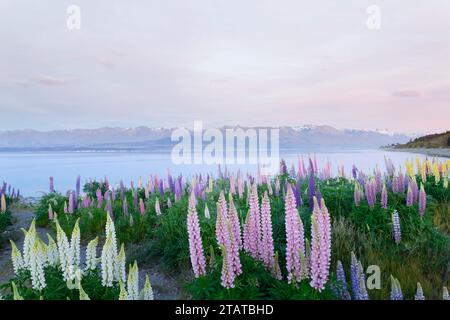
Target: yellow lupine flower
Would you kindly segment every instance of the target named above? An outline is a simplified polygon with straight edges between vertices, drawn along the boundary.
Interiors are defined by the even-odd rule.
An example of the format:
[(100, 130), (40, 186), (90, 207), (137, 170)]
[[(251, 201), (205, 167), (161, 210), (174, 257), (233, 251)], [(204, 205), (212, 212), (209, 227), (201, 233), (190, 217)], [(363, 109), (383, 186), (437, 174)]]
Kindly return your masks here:
[(435, 162), (433, 166), (433, 174), (435, 178), (435, 183), (438, 184), (440, 180), (440, 176), (439, 167), (437, 162)]

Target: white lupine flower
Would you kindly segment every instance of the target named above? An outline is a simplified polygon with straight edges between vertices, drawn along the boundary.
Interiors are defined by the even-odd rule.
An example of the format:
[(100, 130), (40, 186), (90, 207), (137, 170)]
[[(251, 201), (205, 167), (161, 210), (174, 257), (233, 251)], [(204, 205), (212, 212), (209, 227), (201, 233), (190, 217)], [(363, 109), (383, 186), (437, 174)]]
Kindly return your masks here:
[(45, 277), (44, 270), (44, 265), (42, 259), (42, 255), (41, 251), (42, 247), (38, 239), (34, 243), (33, 247), (30, 253), (30, 262), (29, 260), (30, 265), (31, 279), (33, 289), (40, 291), (46, 287)]
[(58, 249), (57, 245), (52, 237), (48, 234), (47, 235), (48, 239), (47, 252), (47, 259), (48, 265), (52, 266), (56, 266), (58, 262)]
[(73, 256), (73, 263), (77, 266), (81, 265), (80, 264), (80, 233), (79, 222), (79, 218), (78, 218), (73, 229), (71, 239), (71, 244), (70, 242), (71, 248), (71, 252)]
[(20, 252), (15, 244), (12, 240), (10, 240), (12, 249), (11, 256), (14, 272), (17, 276), (18, 275), (19, 271), (25, 268), (21, 252)]
[(27, 232), (25, 229), (22, 229), (25, 235), (23, 245), (23, 259), (24, 265), (27, 269), (28, 268), (30, 264), (30, 253), (33, 247), (36, 236), (35, 222), (34, 218)]
[(39, 247), (39, 251), (38, 252), (39, 258), (42, 263), (43, 267), (44, 267), (48, 266), (47, 251), (47, 246), (37, 235), (35, 241)]
[(124, 244), (122, 244), (121, 247), (119, 254), (114, 264), (116, 280), (119, 281), (119, 280), (123, 282), (124, 283), (126, 283), (126, 259), (124, 247)]
[(127, 287), (128, 291), (128, 298), (131, 300), (139, 300), (139, 278), (137, 262), (135, 260), (134, 265), (129, 265), (129, 270)]
[(57, 240), (58, 252), (60, 263), (61, 270), (63, 271), (63, 277), (65, 281), (70, 280), (71, 274), (73, 271), (73, 256), (71, 248), (69, 242), (65, 233), (62, 229), (57, 219), (55, 218), (56, 225), (57, 229)]
[(113, 286), (114, 276), (114, 262), (113, 253), (112, 242), (111, 238), (107, 238), (102, 250), (101, 257), (101, 265), (102, 281), (102, 285), (104, 286), (111, 287)]
[(129, 298), (126, 290), (122, 281), (119, 282), (120, 287), (119, 300), (129, 300)]
[(450, 300), (450, 298), (449, 293), (447, 287), (443, 287), (443, 300)]
[(86, 259), (85, 263), (86, 263), (85, 271), (95, 270), (97, 266), (98, 260), (96, 255), (97, 255), (98, 236), (96, 238), (88, 243), (86, 250)]
[(70, 290), (77, 289), (81, 286), (82, 272), (82, 270), (76, 266), (71, 266), (69, 267), (70, 273), (70, 279), (66, 282), (67, 286)]
[(148, 275), (146, 275), (146, 278), (144, 286), (140, 294), (140, 300), (154, 300), (153, 292), (149, 279)]

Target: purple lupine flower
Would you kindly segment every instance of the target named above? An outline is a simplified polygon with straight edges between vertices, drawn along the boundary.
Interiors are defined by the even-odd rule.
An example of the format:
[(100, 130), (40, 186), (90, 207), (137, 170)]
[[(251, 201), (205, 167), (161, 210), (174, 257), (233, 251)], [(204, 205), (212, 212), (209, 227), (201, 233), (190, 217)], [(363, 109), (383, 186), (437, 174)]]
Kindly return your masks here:
[(116, 191), (114, 187), (113, 187), (111, 191), (111, 196), (112, 202), (115, 202), (116, 198)]
[(360, 187), (358, 181), (355, 181), (354, 194), (354, 200), (356, 207), (358, 207), (360, 206), (361, 198), (361, 194)]
[(398, 214), (397, 210), (395, 210), (392, 215), (393, 231), (395, 243), (398, 244), (401, 242), (401, 231), (399, 214)]
[(381, 194), (381, 206), (383, 209), (387, 209), (388, 197), (387, 188), (386, 190), (386, 185), (383, 185), (382, 191)]
[(168, 198), (167, 202), (167, 206), (168, 208), (172, 208), (172, 202), (170, 198)]
[(358, 267), (360, 280), (359, 278), (359, 300), (369, 300), (369, 298), (366, 286), (366, 280), (364, 271), (362, 265), (360, 261), (358, 261)]
[(408, 186), (408, 188), (406, 200), (406, 206), (408, 207), (412, 207), (414, 200), (413, 192), (412, 191), (411, 186)]
[(97, 202), (98, 203), (97, 208), (102, 208), (103, 204), (103, 199), (102, 192), (99, 187), (96, 192)]
[(314, 205), (313, 200), (315, 189), (314, 167), (314, 166), (310, 157), (309, 162), (308, 172), (309, 178), (309, 185), (308, 189), (309, 195), (309, 201), (310, 209), (313, 210)]
[(165, 192), (164, 187), (163, 179), (160, 179), (159, 184), (159, 192), (162, 198), (163, 197), (164, 197)]
[(358, 179), (357, 178), (358, 170), (356, 166), (354, 164), (352, 167), (352, 175), (354, 180)]
[(419, 214), (422, 218), (424, 216), (426, 208), (426, 195), (423, 184), (421, 184), (421, 187), (419, 195)]
[(320, 292), (324, 289), (329, 277), (329, 269), (331, 258), (331, 224), (328, 210), (322, 198), (321, 203), (323, 205), (319, 206), (317, 198), (314, 196), (314, 207), (312, 216), (311, 235), (311, 249), (310, 274), (311, 280), (310, 285)]
[(81, 188), (81, 179), (80, 175), (78, 175), (76, 181), (76, 196), (77, 198), (80, 194)]
[(419, 193), (419, 189), (417, 183), (415, 179), (413, 179), (410, 183), (410, 185), (412, 190), (413, 196), (413, 201), (414, 203), (418, 201)]
[(242, 247), (242, 243), (241, 228), (237, 211), (231, 193), (229, 195), (229, 202), (228, 221), (230, 222), (232, 231), (233, 233), (236, 244), (240, 250)]
[(403, 300), (403, 296), (400, 284), (397, 278), (396, 280), (391, 274), (391, 288), (390, 299), (393, 300)]
[(180, 179), (177, 179), (175, 183), (175, 192), (174, 190), (175, 198), (175, 202), (178, 202), (181, 198), (182, 195), (180, 194), (182, 193), (181, 188), (181, 184)]
[(337, 283), (338, 287), (334, 290), (336, 295), (341, 296), (339, 297), (343, 300), (351, 300), (351, 297), (347, 287), (347, 283), (344, 269), (341, 261), (339, 260), (338, 260), (336, 269)]
[(399, 191), (400, 193), (404, 193), (405, 191), (405, 178), (402, 172), (400, 172), (398, 176), (398, 183)]
[(206, 265), (201, 236), (200, 231), (200, 226), (198, 216), (194, 202), (191, 196), (189, 200), (189, 206), (187, 218), (187, 225), (189, 240), (190, 257), (193, 270), (196, 278), (197, 278), (206, 274)]
[(351, 261), (350, 274), (352, 291), (353, 299), (356, 300), (360, 300), (360, 279), (358, 261), (354, 253), (352, 251), (351, 254)]
[(274, 255), (275, 257), (273, 238), (272, 229), (271, 214), (271, 210), (270, 203), (267, 191), (265, 191), (261, 206), (261, 221), (262, 237), (261, 242), (262, 242), (260, 255), (262, 260), (266, 266), (266, 267), (270, 268), (274, 266)]
[(300, 179), (298, 179), (296, 184), (295, 191), (295, 195), (297, 206), (300, 207), (303, 205), (303, 201), (301, 195), (301, 183)]
[(50, 183), (49, 181), (49, 189), (50, 193), (53, 193), (55, 191), (54, 188), (54, 179), (55, 178), (51, 177), (49, 179)]
[(414, 297), (414, 300), (425, 300), (425, 298), (421, 284), (418, 281), (417, 285), (417, 289), (416, 293)]
[(304, 231), (303, 224), (298, 213), (294, 195), (291, 187), (289, 184), (285, 199), (285, 215), (286, 237), (287, 244), (286, 245), (286, 266), (288, 273), (288, 283), (299, 282), (303, 279), (305, 272), (301, 266), (301, 255), (305, 256)]

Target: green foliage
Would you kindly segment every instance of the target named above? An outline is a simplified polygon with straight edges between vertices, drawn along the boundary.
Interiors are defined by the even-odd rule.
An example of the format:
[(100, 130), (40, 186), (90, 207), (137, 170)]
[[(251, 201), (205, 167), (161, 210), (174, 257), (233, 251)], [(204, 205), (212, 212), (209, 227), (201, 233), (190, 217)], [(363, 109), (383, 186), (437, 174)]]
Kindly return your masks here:
[(40, 200), (35, 210), (36, 225), (42, 227), (48, 226), (50, 223), (48, 215), (49, 209), (50, 204), (53, 210), (53, 211), (59, 214), (64, 213), (64, 204), (68, 202), (68, 197), (62, 196), (60, 193), (54, 192), (53, 193), (49, 193), (43, 196)]

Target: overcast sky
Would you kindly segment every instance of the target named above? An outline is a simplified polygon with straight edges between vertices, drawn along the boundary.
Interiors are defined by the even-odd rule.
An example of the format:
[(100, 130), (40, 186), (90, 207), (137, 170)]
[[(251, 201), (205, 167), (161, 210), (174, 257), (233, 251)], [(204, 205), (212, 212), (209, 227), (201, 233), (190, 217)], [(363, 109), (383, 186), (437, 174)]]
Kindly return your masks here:
[[(0, 130), (31, 128), (43, 130), (70, 128), (91, 128), (103, 126), (192, 126), (193, 120), (204, 120), (206, 127), (228, 124), (255, 125), (285, 125), (326, 124), (341, 128), (387, 129), (402, 132), (428, 132), (449, 129), (450, 117), (450, 2), (439, 0), (335, 1), (265, 0), (198, 0), (192, 1), (154, 0), (78, 0), (64, 1), (0, 0)], [(67, 8), (72, 3), (81, 8), (81, 30), (69, 30), (66, 25)], [(373, 31), (367, 28), (367, 6), (377, 4), (381, 11), (381, 28)]]

